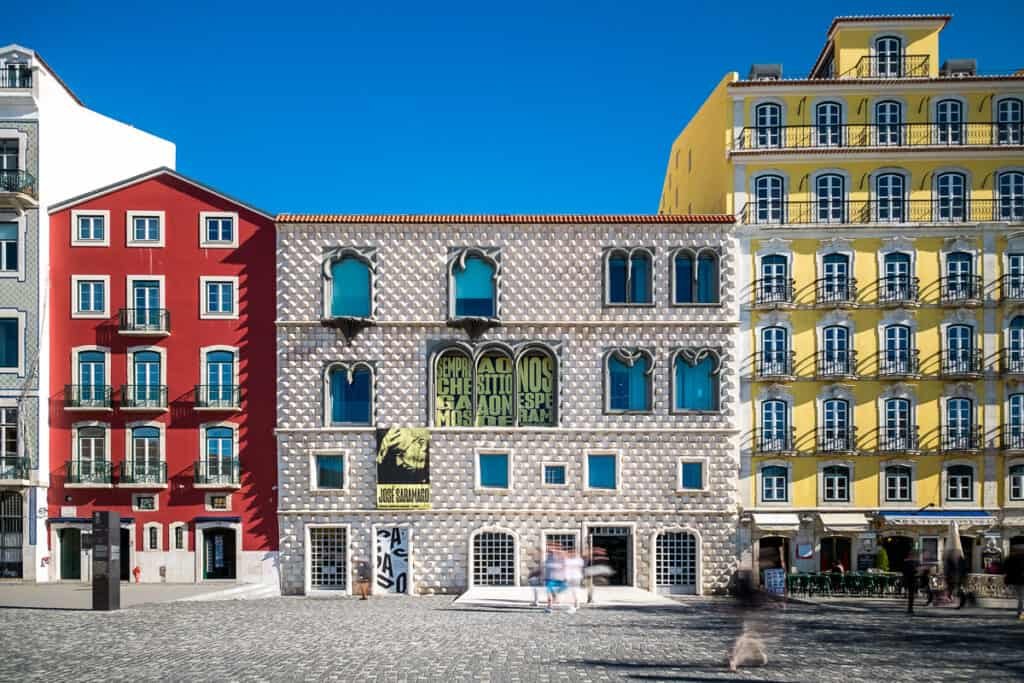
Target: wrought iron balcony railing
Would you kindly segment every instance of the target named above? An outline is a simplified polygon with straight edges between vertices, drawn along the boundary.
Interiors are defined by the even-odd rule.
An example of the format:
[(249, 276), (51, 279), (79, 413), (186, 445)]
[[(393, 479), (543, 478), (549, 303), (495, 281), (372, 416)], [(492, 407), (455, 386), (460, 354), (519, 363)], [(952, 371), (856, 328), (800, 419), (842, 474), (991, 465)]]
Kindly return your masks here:
[(1010, 348), (1000, 350), (1000, 368), (1001, 372), (1007, 375), (1024, 375), (1024, 349), (1018, 348)]
[(816, 353), (816, 373), (819, 378), (851, 378), (857, 375), (856, 351), (849, 349), (841, 350), (823, 350)]
[(32, 70), (28, 65), (10, 64), (0, 69), (0, 88), (9, 89), (27, 89), (32, 87)]
[(902, 426), (887, 426), (879, 427), (875, 432), (875, 451), (880, 454), (889, 455), (915, 453), (920, 451), (920, 445), (919, 430), (917, 425), (910, 426), (904, 425)]
[(918, 303), (919, 291), (919, 278), (907, 275), (892, 275), (882, 277), (876, 281), (877, 299), (880, 304), (897, 306), (912, 305)]
[(162, 486), (167, 483), (167, 464), (163, 462), (134, 461), (130, 459), (121, 463), (118, 484), (145, 485)]
[(1024, 301), (1024, 274), (1007, 274), (1002, 276), (1000, 283), (1000, 299), (1004, 302), (1020, 302)]
[(983, 357), (980, 349), (948, 349), (940, 352), (940, 375), (947, 377), (968, 377), (979, 376), (983, 370)]
[(966, 305), (982, 303), (983, 299), (983, 281), (981, 275), (955, 275), (942, 278), (939, 281), (940, 301), (944, 304)]
[(37, 197), (36, 181), (33, 175), (25, 171), (4, 169), (0, 171), (0, 192), (19, 193), (27, 194), (33, 197)]
[(784, 429), (765, 430), (754, 430), (754, 448), (756, 452), (764, 454), (783, 454), (795, 452), (795, 432), (792, 428)]
[(939, 447), (942, 452), (953, 452), (974, 451), (979, 450), (982, 446), (981, 429), (975, 425), (968, 427), (942, 427), (940, 434), (940, 442)]
[(234, 458), (225, 458), (219, 459), (214, 458), (195, 461), (194, 477), (196, 485), (233, 487), (239, 485), (240, 475), (239, 461)]
[(112, 467), (110, 461), (87, 461), (73, 460), (66, 463), (68, 484), (81, 484), (110, 485), (112, 481)]
[(816, 445), (818, 453), (851, 453), (857, 451), (856, 428), (852, 426), (847, 425), (836, 427), (822, 427), (817, 430), (816, 439)]
[(167, 309), (155, 308), (129, 309), (119, 309), (119, 332), (123, 333), (146, 334), (168, 334), (170, 330), (170, 314)]
[(884, 55), (867, 55), (860, 58), (852, 70), (842, 75), (852, 76), (858, 78), (875, 78), (886, 79), (909, 78), (927, 78), (929, 74), (929, 55), (913, 55), (905, 54), (896, 56)]
[(25, 457), (9, 456), (0, 457), (0, 480), (27, 480), (29, 477), (30, 464), (29, 459)]
[(885, 350), (878, 355), (878, 373), (879, 377), (896, 378), (904, 378), (918, 376), (920, 371), (919, 349), (908, 349), (904, 350)]
[(770, 307), (789, 306), (794, 304), (794, 298), (795, 281), (791, 278), (768, 278), (757, 280), (753, 283), (754, 305), (761, 307)]
[(1024, 451), (1024, 424), (1020, 423), (1010, 423), (1002, 426), (1001, 433), (1001, 446), (1003, 450), (1016, 451)]
[(148, 409), (161, 410), (167, 408), (168, 402), (168, 389), (166, 385), (147, 384), (143, 385), (121, 385), (120, 407), (127, 409)]
[(795, 353), (791, 351), (771, 351), (753, 354), (753, 374), (756, 379), (777, 381), (790, 379), (794, 378), (794, 363)]
[(1024, 144), (1021, 123), (977, 122), (951, 123), (930, 123), (892, 123), (872, 124), (866, 123), (760, 126), (744, 127), (736, 136), (733, 147), (734, 152), (812, 149), (817, 150), (882, 147), (923, 147), (1010, 146)]
[(890, 199), (797, 201), (755, 201), (746, 203), (740, 215), (740, 220), (745, 224), (784, 225), (813, 225), (930, 223), (951, 224), (998, 221), (1024, 221), (1024, 207), (1017, 213), (1016, 204), (1008, 200), (986, 199), (965, 199), (960, 197), (927, 199)]
[(196, 408), (207, 409), (219, 409), (232, 410), (240, 407), (240, 388), (236, 385), (195, 385)]
[(65, 385), (64, 396), (64, 403), (66, 409), (110, 409), (112, 388), (106, 385)]
[(818, 305), (833, 306), (851, 305), (857, 302), (857, 283), (855, 278), (839, 276), (820, 278), (815, 281), (815, 300)]

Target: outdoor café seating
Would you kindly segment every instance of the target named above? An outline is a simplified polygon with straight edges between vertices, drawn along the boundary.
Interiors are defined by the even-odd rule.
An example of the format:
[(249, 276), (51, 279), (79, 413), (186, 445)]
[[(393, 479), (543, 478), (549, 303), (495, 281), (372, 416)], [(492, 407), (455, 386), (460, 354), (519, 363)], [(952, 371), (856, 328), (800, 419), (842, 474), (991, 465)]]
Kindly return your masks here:
[(811, 597), (845, 596), (852, 597), (880, 597), (897, 596), (904, 592), (902, 575), (894, 573), (870, 572), (822, 572), (790, 574), (787, 577), (787, 590), (792, 595)]

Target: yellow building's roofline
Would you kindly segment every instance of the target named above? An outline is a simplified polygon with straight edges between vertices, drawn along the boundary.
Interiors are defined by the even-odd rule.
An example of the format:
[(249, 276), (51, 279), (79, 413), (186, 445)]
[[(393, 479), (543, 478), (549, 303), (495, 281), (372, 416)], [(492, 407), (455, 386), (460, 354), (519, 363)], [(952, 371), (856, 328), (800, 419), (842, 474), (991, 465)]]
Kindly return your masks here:
[(826, 33), (826, 40), (809, 74), (809, 78), (817, 72), (823, 61), (832, 49), (836, 30), (841, 24), (862, 25), (887, 24), (899, 25), (904, 24), (935, 23), (938, 30), (942, 30), (953, 17), (948, 14), (893, 14), (891, 15), (843, 15), (834, 18)]

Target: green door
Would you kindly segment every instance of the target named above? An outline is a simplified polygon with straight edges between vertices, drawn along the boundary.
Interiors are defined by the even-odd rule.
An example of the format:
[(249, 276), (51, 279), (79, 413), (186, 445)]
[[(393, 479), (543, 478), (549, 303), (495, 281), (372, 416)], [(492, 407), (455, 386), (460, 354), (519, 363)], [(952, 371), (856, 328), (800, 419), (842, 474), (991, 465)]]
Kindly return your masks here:
[(81, 580), (81, 533), (79, 529), (60, 529), (59, 534), (61, 547), (60, 576), (61, 580)]
[(235, 562), (235, 531), (228, 529), (209, 529), (204, 532), (204, 579), (236, 579)]

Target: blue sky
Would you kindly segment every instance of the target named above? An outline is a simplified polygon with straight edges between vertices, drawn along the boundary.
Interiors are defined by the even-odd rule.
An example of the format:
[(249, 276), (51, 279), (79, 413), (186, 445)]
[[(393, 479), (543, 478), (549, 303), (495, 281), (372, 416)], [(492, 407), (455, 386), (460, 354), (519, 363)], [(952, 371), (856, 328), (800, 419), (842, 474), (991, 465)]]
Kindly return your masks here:
[(367, 213), (656, 212), (669, 145), (685, 122), (727, 70), (745, 72), (752, 62), (782, 62), (787, 75), (804, 75), (816, 56), (835, 14), (951, 11), (955, 17), (943, 35), (943, 57), (977, 57), (981, 71), (1007, 71), (1024, 66), (1020, 40), (1024, 1), (997, 0), (964, 8), (925, 2), (847, 3), (804, 2), (698, 3), (675, 1), (505, 2), (293, 2), (62, 3), (39, 0), (8, 4), (0, 43), (16, 42), (39, 51), (89, 107), (177, 142), (179, 170), (271, 211)]

